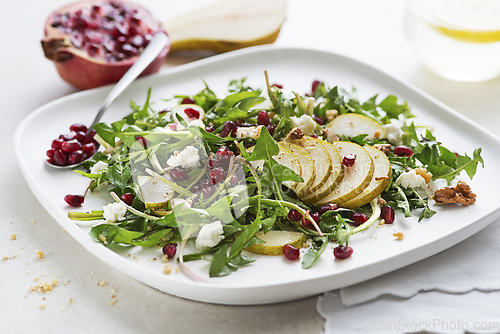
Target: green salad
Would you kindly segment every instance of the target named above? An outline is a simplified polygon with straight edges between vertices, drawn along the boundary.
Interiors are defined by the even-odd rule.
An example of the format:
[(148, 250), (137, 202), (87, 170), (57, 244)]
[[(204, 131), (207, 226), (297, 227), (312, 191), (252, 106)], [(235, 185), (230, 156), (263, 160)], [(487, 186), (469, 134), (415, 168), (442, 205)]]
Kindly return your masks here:
[(474, 203), (476, 197), (464, 181), (454, 185), (462, 172), (472, 179), (479, 163), (483, 165), (480, 148), (468, 154), (449, 150), (436, 139), (429, 128), (416, 124), (409, 106), (392, 94), (382, 99), (377, 96), (359, 102), (355, 90), (349, 91), (318, 81), (313, 82), (311, 92), (301, 95), (270, 84), (266, 73), (264, 90), (249, 87), (244, 79), (230, 81), (227, 96), (218, 96), (207, 86), (194, 96), (180, 95), (169, 97), (173, 107), (156, 111), (150, 100), (151, 88), (142, 107), (131, 101), (131, 113), (117, 122), (95, 124), (96, 140), (104, 147), (76, 172), (90, 179), (89, 192), (109, 190), (111, 203), (90, 212), (69, 212), (70, 219), (92, 223), (91, 235), (96, 242), (109, 246), (113, 244), (155, 247), (167, 257), (176, 260), (187, 274), (197, 278), (184, 264), (195, 260), (210, 261), (209, 277), (218, 277), (227, 275), (256, 260), (255, 254), (284, 256), (291, 261), (301, 261), (304, 269), (310, 268), (330, 244), (335, 244), (332, 260), (349, 258), (353, 252), (348, 238), (374, 224), (393, 224), (398, 217), (418, 216), (418, 221), (429, 219), (436, 213), (429, 205), (429, 201), (444, 204), (456, 203), (466, 205)]

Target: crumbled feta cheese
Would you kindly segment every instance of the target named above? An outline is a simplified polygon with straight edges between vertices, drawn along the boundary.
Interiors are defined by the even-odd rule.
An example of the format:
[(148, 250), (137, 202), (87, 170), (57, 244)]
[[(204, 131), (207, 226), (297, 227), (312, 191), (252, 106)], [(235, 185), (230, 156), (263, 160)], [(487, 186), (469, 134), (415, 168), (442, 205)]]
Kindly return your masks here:
[(196, 247), (200, 249), (203, 248), (212, 247), (218, 244), (222, 240), (224, 239), (223, 232), (222, 222), (218, 220), (210, 224), (204, 225), (201, 229), (197, 238), (196, 239)]
[(184, 168), (194, 167), (198, 166), (200, 158), (198, 154), (198, 150), (193, 146), (187, 146), (186, 148), (177, 154), (172, 155), (167, 161), (167, 164), (171, 167), (175, 167), (180, 166)]
[(107, 169), (108, 167), (108, 163), (102, 161), (98, 161), (91, 169), (90, 173), (93, 174), (101, 174), (103, 170)]
[(393, 145), (398, 146), (402, 144), (402, 136), (403, 132), (400, 127), (397, 124), (391, 123), (384, 126), (384, 130), (386, 131), (386, 136), (389, 142)]
[(306, 135), (311, 135), (313, 134), (316, 127), (316, 122), (308, 115), (303, 115), (299, 118), (298, 118), (294, 116), (290, 117), (291, 123), (292, 128), (299, 128), (303, 130)]
[(285, 90), (281, 90), (282, 94), (282, 96), (286, 99), (291, 100), (296, 98), (295, 94), (293, 92)]
[(420, 187), (426, 185), (426, 182), (424, 178), (416, 173), (416, 171), (412, 169), (410, 171), (402, 173), (396, 180), (396, 184), (401, 186), (404, 188), (415, 188)]
[(127, 210), (127, 209), (125, 204), (121, 202), (117, 203), (111, 203), (103, 207), (104, 212), (103, 215), (107, 222), (115, 222), (123, 219)]
[(198, 119), (196, 119), (191, 121), (190, 121), (188, 125), (188, 127), (195, 126), (197, 126), (201, 128), (205, 129), (205, 125), (202, 120)]
[(241, 139), (248, 138), (252, 138), (256, 140), (259, 136), (262, 128), (262, 125), (256, 127), (255, 126), (249, 127), (239, 127), (237, 130), (236, 134), (236, 138)]

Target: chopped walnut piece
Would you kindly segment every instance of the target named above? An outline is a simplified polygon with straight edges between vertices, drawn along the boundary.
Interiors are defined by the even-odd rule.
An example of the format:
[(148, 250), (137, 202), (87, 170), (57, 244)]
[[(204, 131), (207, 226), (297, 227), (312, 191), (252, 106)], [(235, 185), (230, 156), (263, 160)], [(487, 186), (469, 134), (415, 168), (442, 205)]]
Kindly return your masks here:
[(375, 131), (374, 136), (374, 138), (378, 139), (379, 138), (380, 138), (381, 133), (379, 132), (381, 131)]
[(11, 237), (11, 240), (16, 240), (17, 238), (17, 234), (13, 234)]
[(167, 265), (165, 266), (164, 267), (164, 274), (170, 274), (173, 268), (173, 266), (171, 265)]
[(464, 205), (469, 205), (475, 203), (476, 199), (476, 195), (472, 192), (470, 188), (465, 182), (459, 181), (456, 187), (447, 187), (440, 189), (436, 190), (433, 197), (434, 201), (438, 204), (447, 204), (458, 203)]
[(403, 240), (404, 236), (405, 235), (401, 232), (396, 232), (392, 234), (394, 235), (393, 236), (397, 238), (396, 240)]
[(44, 260), (44, 256), (43, 258), (44, 253), (41, 251), (40, 250), (36, 250), (37, 259), (38, 258)]
[(325, 115), (328, 121), (332, 121), (334, 118), (338, 116), (338, 111), (334, 109), (330, 109), (325, 111)]
[(422, 176), (427, 184), (432, 180), (432, 174), (428, 172), (427, 171), (426, 169), (418, 167), (419, 168), (415, 168), (415, 170), (416, 174)]
[(390, 152), (391, 146), (390, 144), (375, 144), (373, 147), (381, 151), (388, 156), (389, 156)]
[(288, 135), (289, 138), (293, 140), (297, 140), (303, 138), (305, 134), (303, 130), (299, 128), (293, 128)]

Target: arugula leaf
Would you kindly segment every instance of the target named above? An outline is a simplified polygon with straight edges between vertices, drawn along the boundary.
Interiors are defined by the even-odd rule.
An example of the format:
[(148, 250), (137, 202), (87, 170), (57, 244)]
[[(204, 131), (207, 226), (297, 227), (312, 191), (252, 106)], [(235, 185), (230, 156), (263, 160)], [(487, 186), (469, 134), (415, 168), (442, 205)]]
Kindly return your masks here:
[(400, 114), (408, 118), (412, 117), (410, 109), (406, 101), (402, 104), (398, 104), (398, 98), (393, 95), (389, 95), (378, 105), (382, 110), (386, 112), (387, 116), (385, 117), (387, 122), (392, 118), (394, 119), (398, 119)]
[[(326, 237), (321, 237), (313, 239), (313, 245), (304, 255), (302, 261), (302, 268), (305, 269), (311, 268), (312, 266), (322, 254), (328, 245), (328, 238)], [(318, 247), (318, 243), (322, 244)]]

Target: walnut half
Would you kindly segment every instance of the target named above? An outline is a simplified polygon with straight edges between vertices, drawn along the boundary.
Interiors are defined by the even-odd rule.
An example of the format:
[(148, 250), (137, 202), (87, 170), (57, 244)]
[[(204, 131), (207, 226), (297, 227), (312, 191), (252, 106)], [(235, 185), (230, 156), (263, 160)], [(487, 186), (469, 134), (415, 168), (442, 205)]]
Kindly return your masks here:
[(447, 187), (440, 189), (436, 190), (433, 197), (437, 204), (445, 204), (458, 203), (464, 205), (469, 205), (475, 203), (476, 199), (476, 195), (472, 192), (470, 188), (465, 182), (459, 181), (456, 187)]

